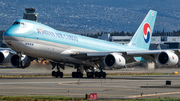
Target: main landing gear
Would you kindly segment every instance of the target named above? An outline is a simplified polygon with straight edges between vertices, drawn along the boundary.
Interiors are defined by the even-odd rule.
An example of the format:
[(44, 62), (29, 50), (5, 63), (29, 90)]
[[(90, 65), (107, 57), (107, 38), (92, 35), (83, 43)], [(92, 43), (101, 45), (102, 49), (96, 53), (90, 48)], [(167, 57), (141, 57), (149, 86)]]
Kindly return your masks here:
[[(100, 72), (95, 71), (94, 68), (95, 67), (86, 67), (79, 65), (75, 65), (75, 67), (77, 70), (76, 72), (72, 72), (72, 77), (75, 78), (82, 78), (83, 76), (83, 71), (85, 70), (87, 74), (87, 78), (106, 78), (106, 74), (107, 73), (103, 72), (104, 66), (102, 59), (100, 58), (98, 62), (98, 63), (93, 62), (97, 65), (98, 69), (99, 67)], [(57, 71), (52, 71), (52, 76), (58, 78), (58, 77), (62, 78), (63, 76), (63, 72), (60, 71), (60, 68), (64, 69), (64, 64), (55, 63), (51, 63), (53, 67), (52, 68), (53, 70), (56, 66), (57, 67)], [(91, 72), (88, 71), (90, 68)]]
[(96, 71), (95, 73), (95, 77), (98, 78), (106, 78), (106, 73), (102, 71), (98, 72)]
[(106, 73), (102, 71), (98, 72), (97, 70), (96, 72), (92, 71), (93, 72), (87, 72), (87, 78), (106, 78)]
[[(58, 64), (54, 63), (53, 64), (52, 70), (53, 69), (54, 69), (56, 65), (57, 69), (57, 72), (53, 71), (52, 72), (52, 76), (56, 78), (61, 77), (59, 78), (63, 78), (63, 72), (60, 71), (60, 69), (61, 68), (64, 68), (64, 65), (60, 64), (56, 63)], [(60, 67), (60, 68), (59, 68), (59, 67)]]
[(102, 58), (100, 58), (98, 62), (100, 63), (93, 62), (97, 65), (98, 68), (99, 66), (100, 72), (95, 71), (97, 72), (95, 72), (94, 67), (88, 68), (92, 71), (90, 72), (86, 71), (87, 73), (87, 78), (95, 78), (93, 77), (98, 78), (106, 78), (106, 74), (107, 73), (103, 72), (104, 66)]
[(80, 67), (79, 65), (75, 65), (75, 67), (77, 70), (77, 72), (72, 72), (72, 77), (75, 78), (82, 78), (83, 76), (83, 71), (84, 71), (82, 66)]

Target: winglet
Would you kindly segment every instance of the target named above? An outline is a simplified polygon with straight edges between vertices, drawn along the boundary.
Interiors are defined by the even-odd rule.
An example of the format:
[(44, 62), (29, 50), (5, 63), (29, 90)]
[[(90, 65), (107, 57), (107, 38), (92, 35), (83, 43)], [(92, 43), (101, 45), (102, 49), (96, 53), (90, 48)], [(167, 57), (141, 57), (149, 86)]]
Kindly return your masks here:
[(130, 46), (134, 46), (139, 48), (148, 49), (149, 49), (150, 44), (153, 31), (154, 26), (157, 13), (157, 11), (151, 10), (150, 10), (141, 24), (136, 32), (128, 45)]

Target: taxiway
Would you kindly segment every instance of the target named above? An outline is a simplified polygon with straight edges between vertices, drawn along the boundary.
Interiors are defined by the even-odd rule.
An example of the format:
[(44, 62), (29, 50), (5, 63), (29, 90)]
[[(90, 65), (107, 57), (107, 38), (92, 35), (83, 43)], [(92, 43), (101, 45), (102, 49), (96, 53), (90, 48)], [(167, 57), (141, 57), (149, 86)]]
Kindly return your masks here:
[[(108, 75), (106, 79), (93, 78), (90, 79), (85, 77), (83, 78), (73, 78), (69, 77), (59, 78), (48, 77), (18, 78), (0, 78), (0, 95), (56, 95), (60, 96), (79, 97), (85, 97), (85, 94), (96, 93), (97, 93), (99, 99), (120, 99), (125, 98), (123, 99), (136, 98), (148, 98), (169, 97), (180, 97), (180, 75), (167, 75), (165, 76), (109, 76)], [(5, 74), (5, 72), (1, 72), (4, 71), (8, 71), (9, 73), (16, 74), (17, 69), (9, 69), (3, 70), (2, 68), (0, 75)], [(166, 85), (167, 80), (171, 81), (171, 85)], [(27, 70), (24, 71), (28, 71), (28, 68)]]

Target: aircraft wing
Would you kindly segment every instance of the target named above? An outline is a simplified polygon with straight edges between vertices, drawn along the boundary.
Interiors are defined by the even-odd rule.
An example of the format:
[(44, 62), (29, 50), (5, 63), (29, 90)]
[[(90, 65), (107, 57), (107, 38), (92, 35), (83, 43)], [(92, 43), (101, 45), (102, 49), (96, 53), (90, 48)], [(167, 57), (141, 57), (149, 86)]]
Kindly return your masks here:
[[(169, 62), (171, 63), (171, 62), (175, 61), (179, 61), (178, 55), (179, 57), (180, 55), (180, 50), (178, 49), (174, 49), (170, 50), (155, 50), (139, 51), (126, 51), (128, 52), (118, 51), (102, 52), (79, 52), (71, 54), (70, 55), (70, 56), (75, 58), (80, 59), (98, 60), (98, 58), (107, 58), (105, 57), (111, 54), (116, 60), (120, 59), (118, 57), (117, 59), (115, 55), (119, 55), (123, 57), (126, 61), (128, 63), (132, 62), (136, 60), (137, 61), (143, 62), (148, 61), (154, 61), (154, 63), (157, 59), (159, 63), (160, 61), (160, 64), (165, 64)], [(116, 53), (114, 54), (111, 53)]]
[(71, 53), (70, 56), (78, 59), (88, 59), (86, 58), (90, 59), (88, 58), (99, 57), (104, 57), (109, 54), (112, 53), (118, 53), (122, 55), (123, 54), (124, 55), (137, 57), (141, 57), (145, 55), (155, 55), (160, 53), (161, 52), (163, 51), (161, 50), (152, 50), (154, 51), (150, 50), (148, 51), (132, 51), (126, 52), (120, 51), (116, 51), (102, 52), (81, 52)]

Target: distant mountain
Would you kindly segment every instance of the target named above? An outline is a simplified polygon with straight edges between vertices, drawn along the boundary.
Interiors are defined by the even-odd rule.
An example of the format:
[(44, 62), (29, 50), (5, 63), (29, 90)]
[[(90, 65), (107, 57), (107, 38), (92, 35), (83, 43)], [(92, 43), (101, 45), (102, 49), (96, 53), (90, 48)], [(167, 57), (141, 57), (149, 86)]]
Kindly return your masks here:
[(38, 21), (42, 23), (61, 30), (82, 34), (85, 33), (94, 33), (103, 31), (107, 31), (111, 32), (116, 31), (124, 31), (135, 32), (146, 15), (150, 9), (158, 11), (157, 19), (154, 30), (159, 31), (163, 30), (167, 31), (180, 30), (180, 0), (0, 0), (0, 30), (7, 29), (14, 21), (23, 17), (23, 13), (25, 13), (25, 8), (31, 7), (36, 8), (36, 13), (38, 13)]

